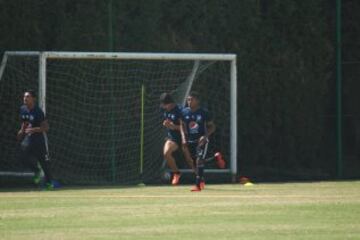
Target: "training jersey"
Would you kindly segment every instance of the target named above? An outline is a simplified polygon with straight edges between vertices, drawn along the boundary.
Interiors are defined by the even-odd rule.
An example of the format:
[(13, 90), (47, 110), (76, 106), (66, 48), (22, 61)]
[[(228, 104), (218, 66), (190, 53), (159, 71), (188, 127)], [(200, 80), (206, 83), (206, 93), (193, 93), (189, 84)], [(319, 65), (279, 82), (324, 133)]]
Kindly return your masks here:
[[(43, 111), (37, 106), (36, 105), (33, 109), (29, 110), (26, 105), (24, 105), (20, 107), (20, 118), (23, 123), (25, 123), (26, 127), (24, 128), (29, 128), (40, 127), (40, 124), (45, 120), (45, 116)], [(23, 140), (22, 141), (22, 145), (30, 146), (35, 147), (44, 147), (45, 145), (45, 141), (43, 133), (33, 133), (31, 134), (26, 134)]]
[(197, 142), (200, 138), (201, 136), (205, 135), (207, 131), (206, 127), (206, 123), (211, 121), (213, 120), (211, 115), (206, 109), (202, 108), (200, 108), (193, 112), (191, 110), (188, 106), (182, 110), (182, 118), (185, 124), (185, 125), (187, 132), (187, 141), (191, 143), (192, 142)]
[[(164, 111), (166, 110), (162, 109), (163, 113), (163, 120), (168, 120), (172, 121), (175, 125), (179, 125), (182, 118), (181, 112), (181, 108), (179, 105), (175, 105), (175, 107), (169, 111)], [(176, 142), (181, 141), (181, 134), (179, 130), (177, 130), (167, 129), (167, 137), (171, 140), (175, 141)]]

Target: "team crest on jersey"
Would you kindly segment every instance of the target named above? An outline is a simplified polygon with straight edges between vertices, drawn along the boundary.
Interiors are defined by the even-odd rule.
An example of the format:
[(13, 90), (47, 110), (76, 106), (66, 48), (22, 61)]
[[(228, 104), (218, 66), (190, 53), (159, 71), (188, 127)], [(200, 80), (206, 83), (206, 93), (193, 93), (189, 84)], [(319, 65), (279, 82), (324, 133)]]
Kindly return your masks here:
[(30, 121), (33, 121), (34, 120), (34, 116), (32, 115), (29, 116)]
[(197, 115), (196, 118), (197, 121), (201, 121), (202, 120), (202, 116), (201, 115)]
[(175, 115), (173, 114), (169, 117), (173, 120), (175, 120)]
[(197, 133), (199, 128), (199, 126), (197, 122), (193, 121), (192, 120), (189, 124), (189, 129), (190, 133)]

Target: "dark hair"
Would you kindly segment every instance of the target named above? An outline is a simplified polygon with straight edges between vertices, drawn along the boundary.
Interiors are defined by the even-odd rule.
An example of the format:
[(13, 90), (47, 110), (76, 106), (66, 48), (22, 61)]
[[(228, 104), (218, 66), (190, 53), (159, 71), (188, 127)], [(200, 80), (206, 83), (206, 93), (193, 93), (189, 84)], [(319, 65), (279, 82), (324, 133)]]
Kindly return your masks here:
[(170, 94), (165, 92), (164, 94), (163, 92), (160, 96), (160, 103), (165, 104), (175, 103), (174, 102), (174, 101), (171, 95)]
[(190, 96), (194, 98), (195, 98), (200, 101), (200, 94), (199, 93), (195, 91), (191, 91), (189, 95)]
[(37, 96), (35, 91), (31, 89), (29, 89), (23, 92), (25, 93), (23, 94), (28, 93), (34, 98), (38, 97)]

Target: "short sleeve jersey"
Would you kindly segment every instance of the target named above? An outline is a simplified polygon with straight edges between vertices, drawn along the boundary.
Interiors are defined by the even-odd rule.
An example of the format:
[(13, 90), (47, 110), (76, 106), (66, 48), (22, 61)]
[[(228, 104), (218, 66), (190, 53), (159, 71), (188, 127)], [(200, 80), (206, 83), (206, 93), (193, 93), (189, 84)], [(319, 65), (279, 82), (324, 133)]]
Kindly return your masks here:
[[(181, 107), (177, 105), (174, 108), (169, 111), (162, 110), (163, 112), (163, 120), (168, 120), (172, 121), (175, 125), (179, 125), (180, 123), (181, 118), (182, 120)], [(172, 140), (177, 141), (181, 140), (181, 136), (180, 131), (177, 130), (167, 129), (167, 137)]]
[(182, 117), (185, 124), (188, 136), (188, 142), (197, 142), (201, 136), (205, 135), (206, 131), (207, 131), (206, 126), (207, 122), (209, 122), (213, 120), (212, 116), (211, 115), (206, 109), (202, 108), (200, 108), (193, 112), (191, 110), (188, 106), (182, 110)]
[[(43, 111), (37, 106), (30, 110), (26, 107), (28, 106), (23, 105), (20, 109), (20, 118), (22, 122), (26, 125), (25, 128), (29, 128), (40, 127), (41, 123), (45, 120), (45, 116)], [(31, 146), (42, 147), (44, 146), (45, 142), (43, 133), (31, 133), (33, 134), (28, 134), (24, 137), (23, 142), (27, 142), (27, 144)]]

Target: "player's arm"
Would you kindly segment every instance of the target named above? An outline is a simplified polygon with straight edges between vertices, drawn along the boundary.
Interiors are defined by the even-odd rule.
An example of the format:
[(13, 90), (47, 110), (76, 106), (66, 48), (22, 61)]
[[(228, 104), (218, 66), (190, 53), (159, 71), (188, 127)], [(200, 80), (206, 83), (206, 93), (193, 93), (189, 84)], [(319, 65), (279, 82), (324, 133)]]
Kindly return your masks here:
[(184, 125), (184, 123), (180, 118), (180, 125), (179, 125), (182, 143), (183, 146), (186, 146), (187, 145), (186, 134), (186, 129)]
[(167, 119), (163, 121), (163, 126), (169, 129), (174, 130), (180, 131), (180, 125), (182, 124), (177, 125), (175, 124), (171, 121)]
[(209, 121), (209, 123), (208, 121), (206, 125), (207, 131), (206, 136), (207, 138), (211, 136), (215, 131), (216, 130), (216, 126), (214, 122), (213, 121)]
[(25, 122), (22, 122), (21, 127), (17, 134), (17, 140), (19, 141), (23, 139), (21, 138), (23, 138), (25, 134), (25, 130), (26, 126)]
[(25, 129), (25, 133), (28, 134), (35, 133), (39, 133), (48, 132), (49, 128), (49, 125), (46, 119), (44, 120), (40, 123), (40, 127), (28, 128)]
[(186, 131), (185, 124), (181, 119), (180, 121), (180, 129), (182, 144), (182, 150), (186, 161), (190, 168), (194, 170), (195, 172), (195, 170), (192, 157), (191, 156), (190, 152), (188, 148), (187, 141), (186, 136), (187, 138), (187, 133)]
[(202, 145), (208, 142), (208, 138), (215, 132), (216, 128), (216, 126), (214, 122), (213, 121), (209, 121), (207, 122), (206, 123), (206, 134), (199, 139), (199, 145)]

